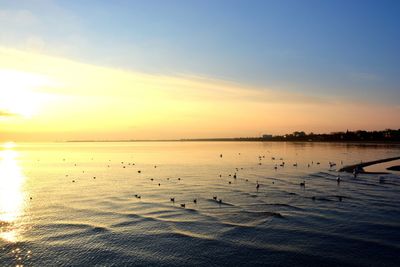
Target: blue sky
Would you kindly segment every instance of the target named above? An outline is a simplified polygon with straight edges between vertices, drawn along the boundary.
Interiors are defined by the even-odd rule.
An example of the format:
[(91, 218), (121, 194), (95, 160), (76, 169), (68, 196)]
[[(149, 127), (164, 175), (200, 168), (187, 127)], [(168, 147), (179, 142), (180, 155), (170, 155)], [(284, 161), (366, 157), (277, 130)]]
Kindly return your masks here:
[[(348, 97), (360, 100), (399, 105), (400, 93), (400, 69), (397, 64), (400, 60), (400, 1), (321, 1), (204, 1), (69, 1), (0, 1), (2, 32), (0, 36), (0, 45), (22, 49), (33, 46), (45, 53), (58, 55), (93, 64), (158, 74), (178, 74), (211, 77), (255, 86), (280, 88), (286, 91), (301, 92), (330, 98)], [(19, 12), (24, 12), (19, 19), (8, 19)]]

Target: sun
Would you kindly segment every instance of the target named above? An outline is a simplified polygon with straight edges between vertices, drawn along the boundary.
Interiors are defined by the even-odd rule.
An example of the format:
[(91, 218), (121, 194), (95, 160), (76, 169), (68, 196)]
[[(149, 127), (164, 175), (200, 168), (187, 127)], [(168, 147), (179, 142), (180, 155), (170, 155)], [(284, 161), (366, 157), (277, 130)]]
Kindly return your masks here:
[(34, 116), (39, 110), (43, 102), (43, 95), (38, 92), (37, 89), (51, 85), (51, 80), (45, 76), (31, 73), (7, 69), (0, 69), (0, 111), (7, 113), (11, 116), (14, 115), (22, 116), (28, 118)]
[(14, 142), (9, 141), (10, 142), (8, 142), (3, 143), (2, 147), (5, 149), (11, 149), (17, 146), (16, 145)]

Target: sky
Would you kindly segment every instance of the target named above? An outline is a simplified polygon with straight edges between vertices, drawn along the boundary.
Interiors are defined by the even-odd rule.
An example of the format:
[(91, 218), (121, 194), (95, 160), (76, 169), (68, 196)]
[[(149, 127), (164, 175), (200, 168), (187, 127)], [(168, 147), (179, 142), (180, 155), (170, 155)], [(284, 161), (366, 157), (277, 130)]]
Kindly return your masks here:
[(0, 141), (52, 141), (75, 140), (158, 139), (257, 136), (264, 134), (284, 134), (299, 130), (317, 133), (363, 129), (368, 130), (380, 130), (388, 128), (400, 129), (400, 16), (400, 2), (395, 0), (371, 1), (352, 0), (322, 1), (269, 0), (261, 1), (216, 0), (188, 1), (77, 1), (73, 0), (63, 1), (8, 1), (0, 0)]

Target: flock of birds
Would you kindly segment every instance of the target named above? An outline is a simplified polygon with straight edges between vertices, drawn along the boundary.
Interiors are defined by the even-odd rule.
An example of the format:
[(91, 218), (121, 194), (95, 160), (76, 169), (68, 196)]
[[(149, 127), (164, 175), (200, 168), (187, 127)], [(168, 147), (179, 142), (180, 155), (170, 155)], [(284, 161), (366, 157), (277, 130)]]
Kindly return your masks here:
[[(274, 165), (274, 170), (278, 170), (278, 166), (283, 168), (286, 164), (283, 158), (270, 157), (273, 162), (280, 161)], [(238, 174), (239, 170), (243, 170), (243, 168), (235, 168), (236, 171), (232, 174), (227, 175), (235, 180), (238, 178)], [(128, 166), (135, 166), (135, 163), (131, 162), (127, 162), (121, 161), (122, 168), (126, 168)], [(223, 203), (222, 199), (214, 195), (211, 200), (212, 200), (219, 204)], [(262, 165), (262, 160), (265, 159), (265, 155), (258, 155), (258, 165)], [(255, 186), (258, 193), (261, 185), (257, 179)], [(301, 188), (305, 188), (306, 184), (305, 180), (304, 180), (298, 184)], [(332, 162), (329, 162), (329, 167), (332, 168), (336, 166), (336, 163)], [(139, 194), (135, 194), (134, 197), (141, 200), (142, 196)], [(313, 164), (314, 166), (314, 161), (310, 161), (312, 162), (306, 165), (309, 169)], [(336, 180), (338, 184), (341, 182), (341, 178), (339, 175)], [(170, 197), (170, 202), (175, 203), (175, 197)], [(197, 204), (198, 200), (197, 198), (193, 198), (193, 204)], [(186, 203), (180, 203), (180, 207), (184, 208), (186, 207)], [(111, 161), (110, 159), (107, 165), (107, 169), (111, 167)], [(293, 167), (298, 167), (298, 162), (293, 163)], [(141, 170), (137, 170), (138, 175), (142, 173)], [(316, 200), (316, 196), (312, 196), (312, 200)], [(223, 159), (223, 154), (220, 154), (219, 157)], [(150, 181), (154, 182), (154, 178), (150, 178)], [(320, 165), (320, 162), (315, 162), (316, 165)], [(76, 180), (72, 180), (72, 184), (76, 182)], [(154, 165), (154, 169), (158, 167), (157, 165)], [(246, 183), (250, 180), (244, 179)], [(178, 182), (182, 178), (177, 178)], [(228, 181), (229, 185), (233, 181)], [(96, 179), (96, 176), (93, 176), (93, 179)], [(161, 186), (161, 183), (158, 183), (158, 186)], [(77, 165), (75, 162), (74, 166), (77, 167)], [(65, 162), (66, 160), (64, 157), (63, 161)], [(343, 161), (341, 161), (341, 165), (343, 165)], [(81, 173), (85, 173), (84, 169)], [(66, 178), (70, 175), (66, 174)], [(221, 173), (218, 177), (222, 177)], [(170, 180), (170, 177), (165, 179)], [(340, 202), (342, 200), (340, 196)], [(274, 181), (271, 182), (274, 184)]]

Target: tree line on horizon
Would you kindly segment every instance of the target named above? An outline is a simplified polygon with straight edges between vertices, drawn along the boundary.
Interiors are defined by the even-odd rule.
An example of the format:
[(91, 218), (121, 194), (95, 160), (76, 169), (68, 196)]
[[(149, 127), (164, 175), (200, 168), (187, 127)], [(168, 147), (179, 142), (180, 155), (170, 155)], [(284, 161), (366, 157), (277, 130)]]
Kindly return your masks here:
[(280, 141), (323, 142), (400, 142), (400, 129), (396, 130), (390, 129), (379, 131), (367, 131), (363, 130), (340, 132), (325, 133), (319, 134), (312, 133), (312, 132), (308, 134), (303, 131), (296, 131), (290, 134), (280, 135), (269, 135), (267, 134), (260, 137), (247, 137), (225, 138), (207, 138), (185, 139), (180, 139), (180, 141)]
[(341, 132), (337, 132), (318, 134), (311, 133), (307, 134), (303, 131), (296, 131), (291, 134), (279, 135), (274, 136), (262, 137), (263, 140), (280, 141), (365, 141), (363, 142), (371, 141), (394, 142), (400, 142), (400, 129), (396, 130), (390, 129), (379, 131), (368, 131), (362, 130)]

